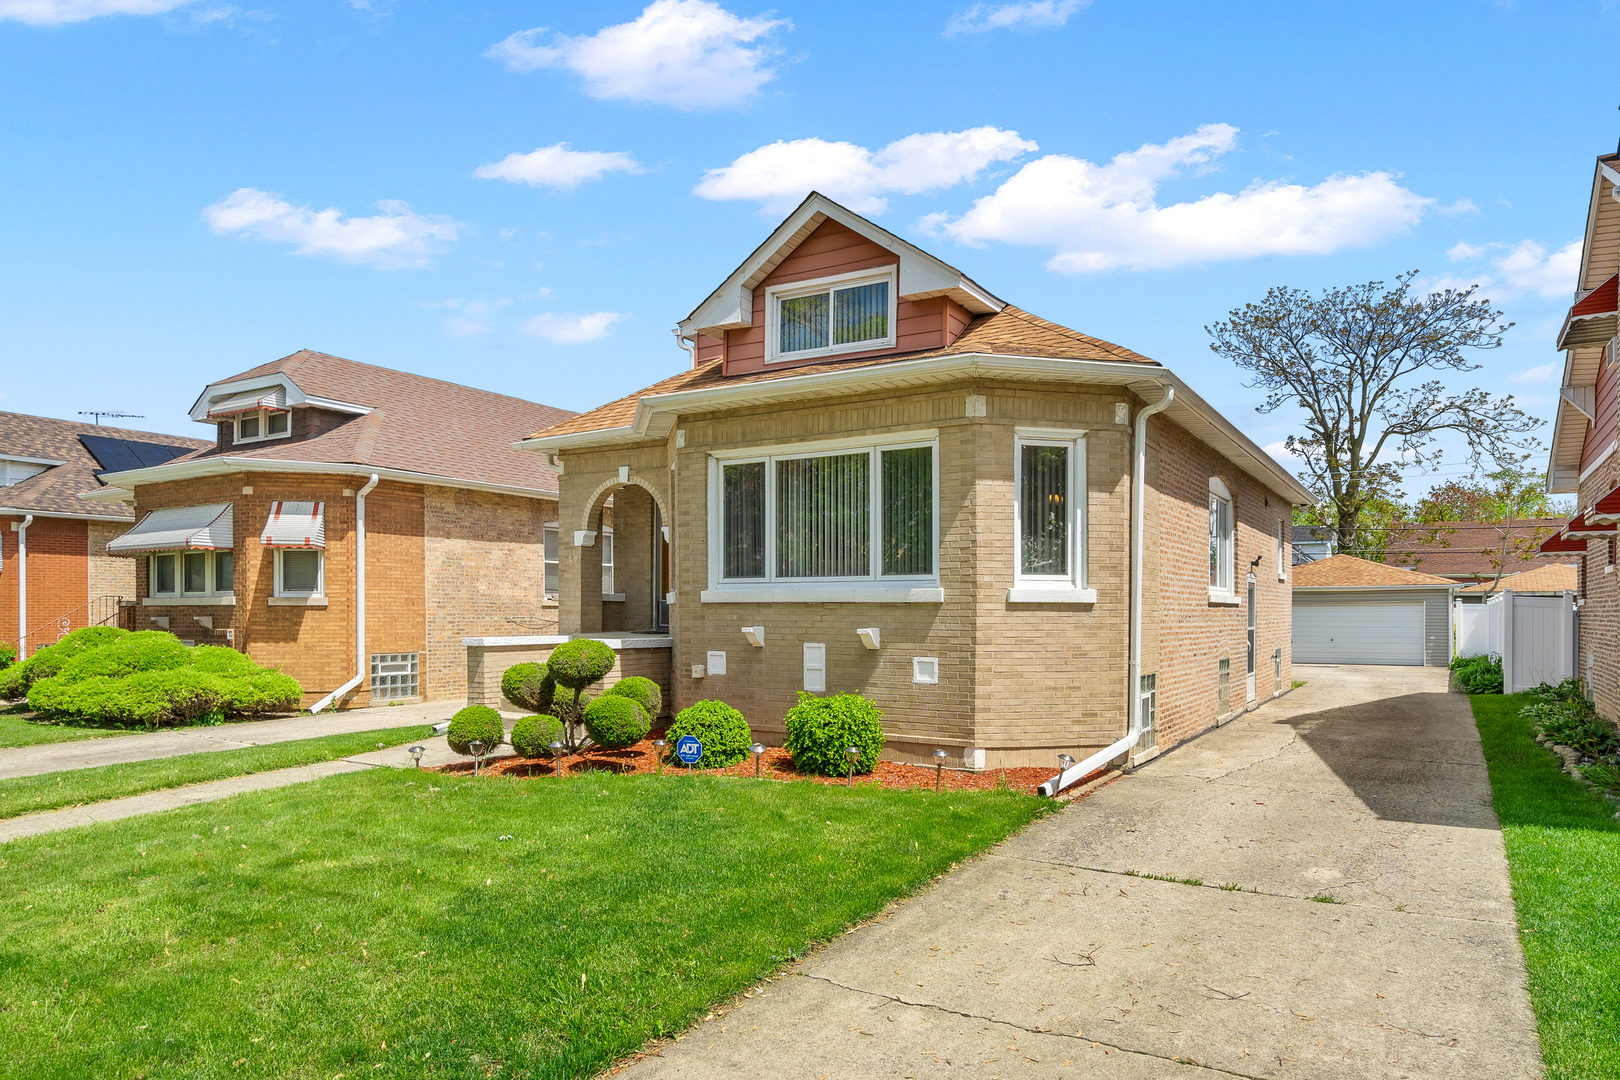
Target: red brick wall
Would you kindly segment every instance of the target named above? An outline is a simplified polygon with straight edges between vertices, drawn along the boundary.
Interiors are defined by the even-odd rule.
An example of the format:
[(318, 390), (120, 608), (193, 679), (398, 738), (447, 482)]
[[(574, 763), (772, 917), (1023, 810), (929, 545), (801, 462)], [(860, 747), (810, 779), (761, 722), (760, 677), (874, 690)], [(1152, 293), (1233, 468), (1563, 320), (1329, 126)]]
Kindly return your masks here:
[[(88, 603), (88, 522), (36, 516), (27, 533), (28, 555), (27, 619), (29, 634), (26, 650), (18, 650), (30, 655), (39, 648), (53, 643), (65, 632), (56, 622), (67, 615), (69, 630), (85, 626), (83, 606)], [(5, 565), (0, 571), (0, 641), (14, 642), (19, 638), (18, 603), (19, 566), (17, 561), (18, 535), (12, 528), (23, 517), (0, 517), (0, 545)]]
[[(1620, 722), (1620, 566), (1609, 568), (1610, 540), (1589, 537), (1584, 559), (1585, 599), (1580, 609), (1579, 673), (1589, 678), (1595, 706), (1600, 713), (1612, 721)], [(1588, 507), (1620, 483), (1620, 459), (1612, 455), (1603, 466), (1594, 471), (1579, 488), (1579, 507)]]

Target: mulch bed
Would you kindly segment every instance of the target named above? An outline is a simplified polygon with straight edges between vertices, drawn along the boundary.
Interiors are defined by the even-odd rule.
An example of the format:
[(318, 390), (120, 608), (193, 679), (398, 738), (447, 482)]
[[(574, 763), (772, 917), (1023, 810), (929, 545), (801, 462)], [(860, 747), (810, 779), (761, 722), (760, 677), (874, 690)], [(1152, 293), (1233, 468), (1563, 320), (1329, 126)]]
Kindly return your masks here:
[[(554, 765), (550, 758), (530, 759), (509, 756), (486, 761), (481, 771), (487, 775), (526, 778), (564, 778), (592, 772), (657, 773), (657, 753), (652, 741), (662, 733), (653, 733), (645, 740), (625, 750), (589, 750), (582, 754), (563, 757)], [(952, 790), (992, 789), (1005, 784), (1012, 790), (1035, 796), (1037, 787), (1055, 774), (1056, 768), (1024, 767), (976, 772), (945, 768), (940, 779), (942, 788)], [(933, 788), (937, 779), (934, 767), (879, 761), (871, 774), (854, 776), (855, 784), (876, 783), (885, 788)], [(816, 776), (799, 772), (785, 749), (771, 746), (759, 761), (759, 776), (763, 779), (843, 785), (847, 779)], [(693, 774), (719, 775), (754, 778), (756, 765), (751, 755), (743, 762), (725, 769), (690, 769)], [(474, 769), (471, 760), (438, 767), (435, 771), (455, 775), (470, 775)], [(673, 776), (689, 771), (678, 762), (664, 765), (663, 772)]]

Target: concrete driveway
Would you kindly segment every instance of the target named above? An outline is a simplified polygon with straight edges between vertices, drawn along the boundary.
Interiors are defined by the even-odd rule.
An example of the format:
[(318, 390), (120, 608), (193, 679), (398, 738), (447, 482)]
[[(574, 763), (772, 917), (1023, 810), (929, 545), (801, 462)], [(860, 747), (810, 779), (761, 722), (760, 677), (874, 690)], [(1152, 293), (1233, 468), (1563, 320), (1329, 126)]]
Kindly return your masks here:
[(1311, 1077), (1539, 1077), (1542, 1070), (1501, 839), (1467, 698), (1446, 694), (1446, 672), (1432, 668), (1295, 668), (1307, 686), (1104, 786), (951, 875), (886, 918), (860, 928), (625, 1071), (634, 1080), (717, 1077)]

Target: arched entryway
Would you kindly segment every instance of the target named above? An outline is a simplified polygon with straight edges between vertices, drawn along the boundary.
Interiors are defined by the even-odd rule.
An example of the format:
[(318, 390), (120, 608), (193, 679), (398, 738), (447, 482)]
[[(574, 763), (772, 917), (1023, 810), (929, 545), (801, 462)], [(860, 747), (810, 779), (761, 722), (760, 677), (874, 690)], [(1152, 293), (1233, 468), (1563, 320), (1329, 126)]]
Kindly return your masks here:
[(578, 594), (561, 598), (563, 633), (667, 633), (670, 562), (666, 514), (656, 491), (634, 478), (604, 483), (591, 496), (585, 511), (576, 521), (560, 523), (569, 531), (559, 538), (565, 544), (572, 543), (577, 574), (564, 574), (561, 586), (565, 593), (575, 588)]

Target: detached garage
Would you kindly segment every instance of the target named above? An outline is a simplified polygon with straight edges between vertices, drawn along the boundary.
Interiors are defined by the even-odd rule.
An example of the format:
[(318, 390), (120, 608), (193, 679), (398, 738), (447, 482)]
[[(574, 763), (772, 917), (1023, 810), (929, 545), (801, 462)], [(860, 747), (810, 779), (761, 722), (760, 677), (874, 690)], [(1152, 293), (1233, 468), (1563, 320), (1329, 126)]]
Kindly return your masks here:
[(1449, 602), (1456, 583), (1444, 578), (1341, 554), (1293, 567), (1292, 610), (1292, 660), (1297, 664), (1448, 665), (1451, 657)]

